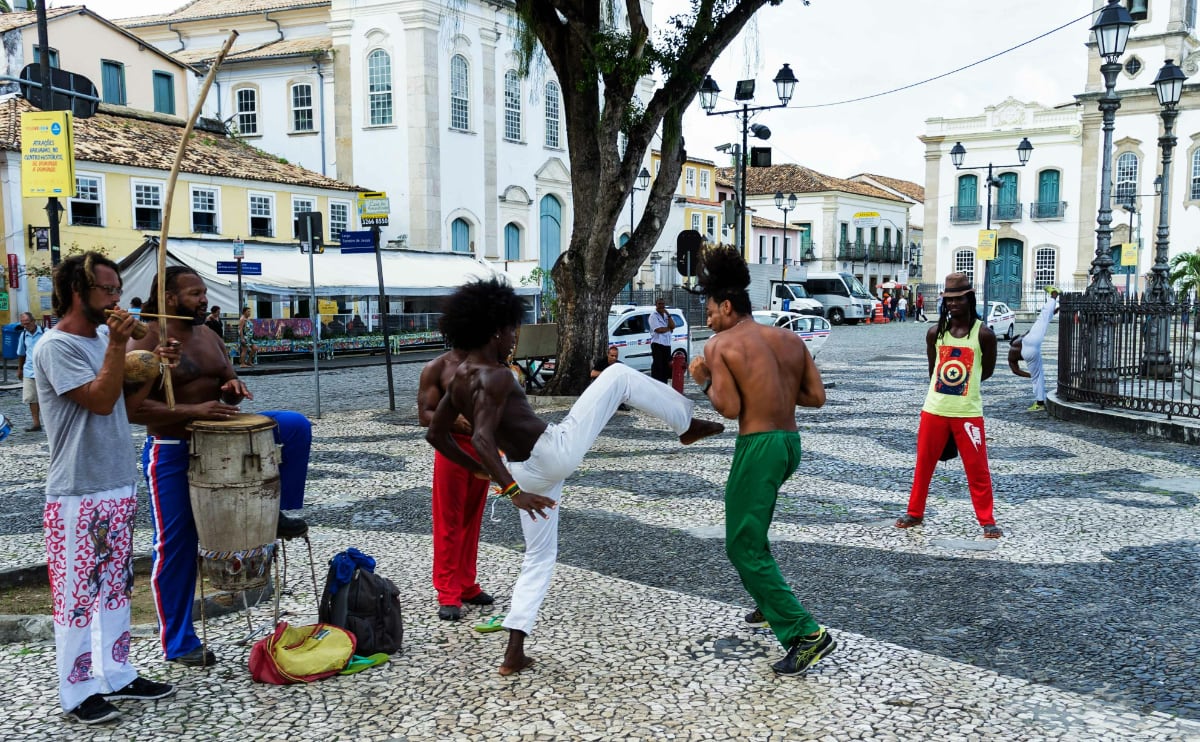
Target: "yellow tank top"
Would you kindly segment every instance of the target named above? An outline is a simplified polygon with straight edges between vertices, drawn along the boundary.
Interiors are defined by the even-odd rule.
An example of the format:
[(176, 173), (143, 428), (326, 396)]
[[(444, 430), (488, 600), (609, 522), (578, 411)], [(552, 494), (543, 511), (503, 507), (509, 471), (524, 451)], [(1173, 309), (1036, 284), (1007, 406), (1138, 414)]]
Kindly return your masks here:
[(934, 371), (930, 381), (923, 411), (945, 417), (981, 417), (983, 413), (982, 400), (980, 391), (982, 371), (981, 366), (981, 350), (978, 337), (982, 323), (977, 319), (966, 337), (960, 339), (952, 336), (949, 331), (944, 333), (935, 348), (936, 353)]

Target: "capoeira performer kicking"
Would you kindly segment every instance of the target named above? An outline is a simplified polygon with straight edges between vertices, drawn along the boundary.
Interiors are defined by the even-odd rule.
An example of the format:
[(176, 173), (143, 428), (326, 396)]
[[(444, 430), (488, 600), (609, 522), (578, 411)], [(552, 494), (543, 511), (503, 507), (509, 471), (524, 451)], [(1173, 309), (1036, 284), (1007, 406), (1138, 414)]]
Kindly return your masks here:
[[(1040, 411), (1045, 409), (1045, 379), (1041, 351), (1043, 341), (1053, 316), (1058, 310), (1058, 289), (1051, 287), (1046, 287), (1050, 297), (1044, 304), (1036, 321), (1031, 329), (1011, 342), (1008, 357), (1008, 362), (1013, 374), (1031, 379), (1033, 388), (1034, 402), (1026, 411)], [(1024, 360), (1029, 370), (1024, 372), (1019, 366), (1019, 360)]]
[[(524, 639), (530, 633), (554, 572), (557, 550), (558, 503), (565, 478), (573, 473), (620, 404), (626, 403), (666, 422), (684, 445), (725, 430), (722, 424), (692, 418), (693, 402), (677, 392), (619, 363), (610, 367), (593, 380), (563, 421), (551, 426), (537, 416), (504, 361), (513, 349), (525, 307), (511, 287), (495, 279), (468, 283), (449, 296), (444, 306), (440, 327), (448, 342), (467, 353), (430, 421), (427, 441), (446, 457), (482, 478), (490, 478), (521, 512), (520, 516), (526, 547), (523, 563), (503, 626), (511, 633), (499, 673), (507, 676), (529, 667), (534, 661), (524, 654)], [(460, 414), (473, 426), (471, 440), (480, 460), (471, 457), (454, 441), (454, 422)]]

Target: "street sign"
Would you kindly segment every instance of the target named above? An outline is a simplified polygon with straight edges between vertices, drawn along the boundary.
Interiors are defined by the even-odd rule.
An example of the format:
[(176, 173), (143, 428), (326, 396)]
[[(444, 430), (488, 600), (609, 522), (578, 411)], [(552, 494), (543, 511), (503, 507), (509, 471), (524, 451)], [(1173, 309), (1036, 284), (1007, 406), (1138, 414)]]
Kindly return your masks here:
[(21, 70), (19, 87), (22, 94), (34, 107), (46, 111), (70, 111), (79, 118), (89, 118), (95, 114), (99, 101), (97, 87), (86, 77), (57, 68), (50, 68), (51, 86), (55, 89), (47, 101), (41, 81), (41, 69), (39, 63), (31, 63)]
[(375, 252), (373, 235), (371, 230), (361, 230), (351, 231), (347, 230), (342, 232), (340, 237), (342, 254), (365, 253), (371, 253)]
[(240, 239), (236, 239), (233, 244), (233, 257), (236, 259), (240, 259), (244, 257), (244, 241)]
[(389, 226), (388, 218), (390, 211), (390, 203), (386, 192), (364, 192), (359, 194), (357, 204), (360, 223), (365, 226)]
[(20, 118), (22, 148), (21, 155), (21, 195), (25, 197), (73, 197), (75, 193), (75, 179), (71, 113), (66, 111), (23, 111)]
[(1138, 263), (1138, 245), (1134, 242), (1129, 243), (1121, 243), (1121, 257), (1120, 264), (1122, 267), (1131, 266), (1136, 266)]
[(858, 212), (852, 216), (853, 225), (856, 229), (863, 228), (873, 228), (879, 226), (881, 219), (881, 215), (877, 212)]
[(997, 230), (979, 230), (976, 257), (981, 260), (988, 261), (994, 260), (997, 243), (998, 234)]
[[(218, 274), (233, 275), (237, 275), (239, 261), (217, 261), (216, 265)], [(261, 262), (241, 261), (241, 275), (262, 275), (262, 266)]]

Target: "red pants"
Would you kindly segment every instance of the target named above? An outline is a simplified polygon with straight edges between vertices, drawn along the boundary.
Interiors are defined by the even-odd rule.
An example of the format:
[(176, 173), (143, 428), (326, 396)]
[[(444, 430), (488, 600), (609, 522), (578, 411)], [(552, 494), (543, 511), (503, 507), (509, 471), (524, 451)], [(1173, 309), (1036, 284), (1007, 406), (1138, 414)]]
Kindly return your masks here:
[[(476, 580), (476, 567), (481, 521), (487, 496), (489, 482), (480, 478), (435, 452), (432, 493), (433, 543), (433, 585), (438, 594), (438, 605), (460, 606), (463, 600), (475, 597), (482, 591)], [(468, 436), (455, 434), (455, 438), (459, 446), (472, 457), (477, 456)]]
[(993, 493), (987, 456), (983, 417), (957, 418), (944, 417), (921, 411), (917, 442), (917, 457), (907, 514), (917, 518), (923, 518), (930, 483), (935, 467), (950, 435), (953, 435), (968, 481), (972, 503), (981, 526), (994, 525), (993, 506)]

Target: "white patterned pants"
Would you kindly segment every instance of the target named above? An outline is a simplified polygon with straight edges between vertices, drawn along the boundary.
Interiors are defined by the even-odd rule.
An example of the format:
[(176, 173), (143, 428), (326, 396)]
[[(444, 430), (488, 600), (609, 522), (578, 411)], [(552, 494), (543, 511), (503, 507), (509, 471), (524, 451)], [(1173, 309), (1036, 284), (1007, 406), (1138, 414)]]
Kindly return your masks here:
[(112, 490), (76, 496), (47, 497), (43, 522), (52, 599), (60, 701), (63, 712), (72, 710), (95, 693), (111, 693), (124, 687), (137, 678), (137, 671), (128, 661), (130, 642), (130, 597), (133, 585), (132, 540), (137, 501), (134, 484)]
[[(575, 471), (620, 404), (626, 403), (663, 421), (677, 434), (685, 432), (691, 425), (693, 402), (669, 386), (653, 380), (623, 364), (612, 364), (590, 384), (560, 423), (549, 426), (536, 442), (529, 459), (521, 462), (509, 462), (509, 469), (522, 490), (560, 501), (564, 479)], [(519, 513), (526, 547), (521, 572), (513, 589), (510, 609), (503, 623), (504, 628), (531, 633), (541, 604), (546, 596), (556, 565), (559, 507), (545, 510), (548, 517), (535, 520), (524, 510)]]
[(1021, 339), (1021, 356), (1026, 363), (1031, 376), (1034, 398), (1038, 402), (1044, 402), (1046, 397), (1044, 370), (1041, 351), (1043, 341), (1057, 306), (1057, 301), (1051, 297), (1045, 303), (1041, 310), (1038, 318), (1028, 332)]

